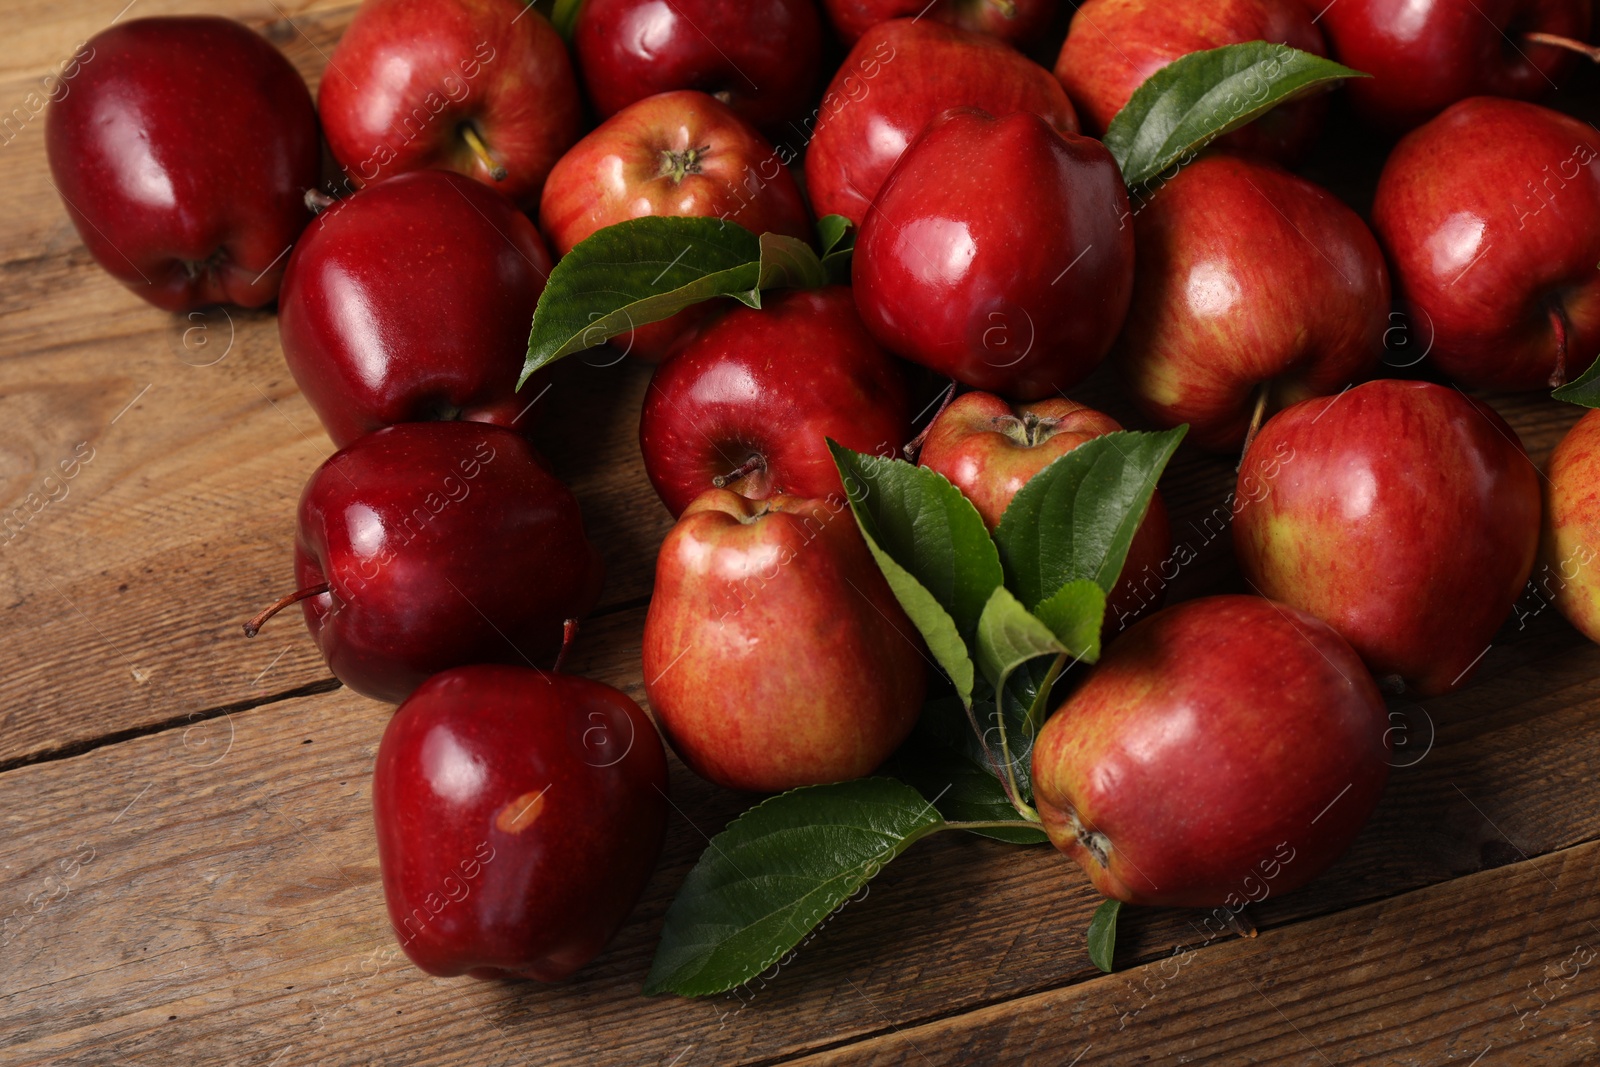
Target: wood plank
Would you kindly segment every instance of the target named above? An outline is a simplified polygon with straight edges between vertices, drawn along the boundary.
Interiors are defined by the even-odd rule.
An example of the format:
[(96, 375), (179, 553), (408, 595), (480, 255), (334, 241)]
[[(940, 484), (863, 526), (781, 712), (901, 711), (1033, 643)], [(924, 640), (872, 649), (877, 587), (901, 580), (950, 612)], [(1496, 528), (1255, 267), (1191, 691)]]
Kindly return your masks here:
[[(162, 1062), (175, 1045), (204, 1062), (268, 1062), (293, 1045), (288, 1061), (454, 1063), (466, 1047), (493, 1063), (534, 1055), (553, 1063), (668, 1062), (693, 1045), (688, 1062), (760, 1063), (1082, 982), (1091, 976), (1082, 935), (1097, 899), (1077, 871), (1048, 849), (1021, 849), (945, 834), (913, 848), (767, 985), (697, 1002), (638, 996), (667, 903), (701, 848), (745, 802), (674, 767), (674, 813), (665, 858), (630, 924), (597, 962), (563, 987), (430, 980), (393, 953), (377, 880), (367, 794), (372, 759), (388, 709), (342, 690), (243, 711), (0, 775), (4, 885), (0, 942), (0, 1058), (18, 1063)], [(1424, 759), (1396, 773), (1380, 813), (1346, 859), (1309, 889), (1264, 903), (1252, 913), (1266, 930), (1600, 838), (1600, 796), (1558, 784), (1595, 781), (1600, 755), (1588, 741), (1600, 720), (1600, 654), (1549, 613), (1532, 621), (1526, 640), (1491, 653), (1482, 684), (1427, 705), (1437, 733)], [(603, 619), (574, 668), (639, 694), (636, 653), (642, 608)], [(1194, 913), (1135, 909), (1124, 918), (1122, 965), (1158, 960), (1193, 937)], [(1326, 921), (1359, 938), (1364, 919)]]
[(1445, 1063), (1593, 1065), (1600, 1057), (1600, 843), (1590, 842), (1543, 858), (1475, 875), (1372, 905), (1202, 950), (1176, 950), (1168, 958), (1118, 974), (900, 1031), (795, 1062), (810, 1065), (1023, 1063), (1097, 1065), (1143, 1062), (1424, 1067)]

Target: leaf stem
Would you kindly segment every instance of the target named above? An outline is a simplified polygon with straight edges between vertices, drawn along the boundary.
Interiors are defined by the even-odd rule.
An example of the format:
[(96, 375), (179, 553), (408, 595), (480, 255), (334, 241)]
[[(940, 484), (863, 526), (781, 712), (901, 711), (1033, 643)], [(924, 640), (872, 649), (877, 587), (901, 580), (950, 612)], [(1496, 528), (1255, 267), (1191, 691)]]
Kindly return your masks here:
[(1073, 658), (1068, 653), (1061, 653), (1055, 658), (1027, 712), (1026, 723), (1034, 737), (1042, 727), (1044, 717), (1041, 713), (1041, 709), (1047, 706), (1054, 685)]
[(1040, 822), (1036, 816), (1030, 820), (990, 820), (968, 821), (947, 821), (934, 828), (934, 832), (946, 830), (961, 830), (965, 831), (1026, 828), (1028, 826)]

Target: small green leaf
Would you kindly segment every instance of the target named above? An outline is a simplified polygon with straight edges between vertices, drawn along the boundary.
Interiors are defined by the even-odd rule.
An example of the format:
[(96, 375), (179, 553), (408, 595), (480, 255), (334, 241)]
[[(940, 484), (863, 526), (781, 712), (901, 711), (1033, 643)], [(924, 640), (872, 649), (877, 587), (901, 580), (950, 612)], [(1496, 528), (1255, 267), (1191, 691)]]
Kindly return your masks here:
[[(1024, 802), (1032, 801), (1030, 752), (1055, 680), (1072, 655), (1046, 624), (1028, 612), (1007, 588), (996, 589), (984, 611), (977, 631), (975, 656), (981, 673), (993, 688), (997, 703), (988, 723), (983, 723), (983, 741), (994, 759), (1013, 782), (1015, 795)], [(1039, 674), (1024, 676), (1025, 684), (1019, 693), (1010, 683), (1017, 669), (1047, 658), (1050, 662)]]
[(771, 798), (744, 813), (711, 841), (667, 912), (662, 935), (644, 992), (701, 996), (726, 992), (778, 965), (805, 935), (915, 841), (944, 825), (936, 810), (912, 787), (885, 777), (799, 789)]
[(650, 216), (631, 220), (601, 229), (576, 246), (556, 264), (537, 303), (529, 339), (528, 355), (518, 387), (534, 372), (568, 354), (596, 346), (635, 327), (665, 319), (685, 308), (717, 296), (747, 296), (760, 284), (761, 239), (741, 226), (716, 219)]
[[(1036, 475), (1014, 496), (993, 536), (1005, 570), (1006, 583), (1030, 610), (1056, 595), (1063, 586), (1078, 579), (1091, 579), (1109, 594), (1120, 575), (1130, 543), (1142, 520), (1161, 474), (1188, 428), (1183, 426), (1162, 433), (1118, 432), (1091, 439), (1058, 458)], [(1077, 631), (1056, 615), (1051, 629)]]
[(848, 237), (848, 243), (843, 244), (844, 249), (853, 246), (855, 237), (853, 224), (846, 216), (833, 214), (821, 217), (816, 224), (821, 252), (824, 257), (834, 253)]
[[(555, 0), (551, 13), (550, 20), (564, 40), (571, 41), (574, 33), (576, 21), (585, 0)], [(532, 7), (532, 0), (528, 1)]]
[(1329, 60), (1282, 44), (1254, 41), (1189, 54), (1159, 69), (1137, 89), (1127, 105), (1112, 119), (1103, 141), (1120, 165), (1125, 183), (1131, 187), (1144, 184), (1224, 134), (1248, 124), (1276, 106), (1343, 79), (1368, 76)]
[(1112, 973), (1117, 923), (1122, 904), (1119, 900), (1107, 899), (1098, 906), (1091, 920), (1087, 934), (1088, 952), (1091, 962), (1104, 973)]
[(758, 290), (778, 288), (818, 288), (829, 284), (830, 279), (815, 251), (805, 242), (792, 237), (768, 232), (759, 237), (760, 255)]
[(897, 459), (862, 455), (828, 440), (854, 514), (870, 549), (905, 611), (927, 642), (936, 660), (950, 677), (964, 701), (970, 703), (975, 675), (969, 648), (985, 603), (1003, 579), (999, 557), (977, 510), (948, 480), (934, 472)]
[[(970, 831), (1006, 843), (1026, 845), (1045, 843), (1048, 839), (1039, 824), (1027, 821), (1013, 807), (976, 739), (965, 710), (957, 699), (945, 697), (929, 701), (911, 737), (880, 771), (916, 787), (949, 821), (990, 823), (1014, 821), (1015, 827), (988, 826)], [(986, 719), (989, 706), (979, 705)]]
[(1581, 376), (1555, 389), (1551, 394), (1554, 399), (1589, 408), (1600, 408), (1600, 359), (1596, 359)]
[(1011, 672), (1024, 663), (1042, 656), (1071, 655), (1047, 625), (1030, 613), (1008, 589), (1002, 587), (995, 590), (984, 610), (978, 628), (976, 647), (976, 658), (981, 672), (998, 694)]
[(1100, 639), (1107, 602), (1107, 593), (1093, 579), (1078, 579), (1068, 582), (1034, 608), (1033, 614), (1048, 627), (1075, 658), (1091, 664), (1097, 661), (1101, 650)]

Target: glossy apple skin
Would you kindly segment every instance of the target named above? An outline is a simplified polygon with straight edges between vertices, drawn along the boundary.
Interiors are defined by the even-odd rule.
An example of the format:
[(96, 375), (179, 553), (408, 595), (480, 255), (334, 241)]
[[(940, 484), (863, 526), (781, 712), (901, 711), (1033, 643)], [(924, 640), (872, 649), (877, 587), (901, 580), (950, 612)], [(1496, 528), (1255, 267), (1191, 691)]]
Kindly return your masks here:
[(533, 378), (519, 394), (515, 386), (524, 362), (533, 312), (552, 262), (536, 227), (506, 199), (467, 178), (445, 171), (424, 171), (403, 175), (362, 191), (324, 211), (290, 256), (279, 307), (280, 340), (289, 370), (336, 445), (343, 446), (376, 429), (401, 422), (460, 419), (526, 428), (534, 414), (524, 415), (544, 384)]
[(823, 5), (840, 38), (848, 45), (853, 44), (872, 26), (892, 19), (919, 17), (954, 26), (966, 31), (990, 35), (1015, 46), (1025, 46), (1049, 28), (1055, 13), (1054, 0), (1014, 0), (1010, 3), (993, 0), (938, 0), (931, 4), (924, 0), (823, 0)]
[(812, 105), (822, 63), (822, 21), (813, 0), (748, 0), (739, 4), (719, 0), (586, 0), (576, 21), (573, 42), (588, 98), (603, 119), (646, 97), (674, 90), (693, 89), (717, 96), (745, 120), (767, 129), (800, 117)]
[(603, 570), (599, 555), (587, 539), (576, 500), (524, 438), (510, 430), (475, 422), (405, 424), (373, 432), (331, 457), (313, 474), (300, 499), (295, 550), (297, 589), (328, 583), (331, 591), (301, 601), (306, 624), (335, 675), (354, 691), (397, 704), (428, 676), (449, 668), (474, 663), (536, 664), (550, 660), (561, 646), (564, 620), (585, 616), (597, 602)]
[(825, 91), (805, 159), (806, 188), (817, 217), (840, 213), (858, 225), (902, 153), (935, 117), (953, 107), (974, 107), (1001, 117), (1020, 110), (1037, 113), (1061, 133), (1078, 133), (1078, 121), (1068, 97), (1050, 73), (995, 38), (926, 20), (896, 19), (871, 26), (854, 46)]
[(106, 271), (140, 297), (167, 311), (185, 311), (222, 302), (258, 308), (277, 296), (286, 251), (312, 218), (302, 196), (317, 184), (321, 160), (316, 115), (307, 87), (291, 64), (267, 40), (231, 19), (206, 16), (134, 19), (100, 32), (86, 44), (67, 93), (52, 102), (46, 117), (46, 146), (53, 182), (86, 248)]
[(1189, 441), (1208, 449), (1231, 453), (1243, 444), (1261, 388), (1267, 388), (1268, 413), (1310, 397), (1332, 393), (1371, 376), (1382, 357), (1392, 304), (1388, 271), (1379, 244), (1360, 217), (1329, 192), (1271, 164), (1229, 154), (1213, 154), (1193, 162), (1157, 192), (1135, 215), (1138, 263), (1133, 299), (1116, 357), (1134, 401), (1160, 427), (1190, 424)]
[[(924, 441), (918, 463), (948, 478), (974, 505), (991, 531), (998, 525), (1015, 494), (1050, 463), (1089, 440), (1124, 429), (1115, 419), (1062, 396), (1016, 407), (994, 394), (971, 392), (956, 399), (933, 422)], [(1154, 600), (1143, 594), (1139, 577), (1157, 573), (1173, 549), (1167, 511), (1158, 489), (1129, 547), (1121, 578), (1107, 600), (1106, 634), (1118, 633), (1165, 597), (1165, 582), (1158, 587)]]
[(1047, 720), (1031, 755), (1036, 805), (1053, 844), (1081, 865), (1101, 893), (1130, 904), (1233, 908), (1300, 888), (1325, 870), (1346, 850), (1379, 802), (1389, 767), (1388, 717), (1380, 693), (1356, 654), (1334, 630), (1301, 611), (1254, 596), (1220, 596), (1188, 601), (1146, 618), (1111, 646), (1080, 688)]
[(1407, 304), (1419, 335), (1433, 340), (1428, 356), (1438, 369), (1469, 388), (1532, 389), (1559, 384), (1584, 372), (1600, 347), (1600, 134), (1587, 124), (1538, 105), (1481, 96), (1458, 103), (1402, 140), (1385, 163), (1373, 208), (1373, 223), (1393, 266), (1398, 294)]
[(1337, 61), (1372, 76), (1344, 84), (1353, 108), (1366, 122), (1394, 133), (1416, 127), (1456, 102), (1476, 94), (1534, 100), (1547, 93), (1575, 60), (1572, 52), (1523, 40), (1524, 33), (1536, 31), (1587, 41), (1592, 17), (1591, 0), (1410, 0), (1402, 5), (1389, 0), (1340, 0), (1323, 12), (1319, 21)]
[(778, 493), (803, 497), (839, 496), (844, 491), (825, 440), (830, 438), (859, 452), (896, 455), (912, 434), (909, 389), (899, 364), (875, 342), (861, 323), (848, 287), (830, 287), (817, 290), (790, 290), (765, 296), (762, 311), (737, 305), (684, 342), (656, 372), (642, 409), (639, 438), (646, 471), (664, 504), (676, 516), (712, 484), (712, 479), (732, 472), (752, 456), (763, 456), (763, 468), (729, 485), (754, 500)]
[(925, 692), (927, 661), (921, 639), (882, 577), (844, 499), (806, 499), (776, 495), (760, 502), (714, 488), (691, 502), (661, 547), (644, 635), (643, 666), (650, 703), (675, 751), (701, 776), (730, 788), (766, 793), (869, 775), (905, 740), (917, 720)]
[(1590, 640), (1600, 643), (1600, 412), (1590, 411), (1571, 428), (1553, 452), (1548, 462), (1540, 566), (1535, 576), (1536, 591), (1550, 597), (1566, 619)]
[(862, 225), (852, 267), (857, 304), (867, 328), (891, 351), (968, 386), (1027, 400), (1054, 395), (1084, 379), (1104, 358), (1122, 327), (1133, 289), (1135, 247), (1127, 194), (1116, 161), (1098, 140), (1058, 132), (1036, 114), (1018, 112), (1002, 118), (962, 108), (937, 117), (912, 144), (889, 175)]
[(597, 957), (631, 912), (659, 858), (666, 824), (668, 779), (664, 751), (649, 718), (625, 694), (595, 681), (516, 666), (466, 666), (435, 675), (418, 688), (390, 720), (378, 749), (373, 778), (373, 806), (381, 871), (391, 926), (412, 963), (433, 976), (561, 980)]
[[(491, 186), (523, 207), (534, 207), (551, 167), (581, 133), (582, 104), (565, 44), (544, 17), (517, 0), (364, 0), (330, 57), (328, 73), (321, 82), (317, 99), (328, 143), (351, 190), (403, 173), (426, 168), (449, 169)], [(473, 126), (506, 177), (497, 180), (460, 131), (465, 124)]]
[[(1099, 137), (1149, 75), (1190, 53), (1251, 41), (1282, 43), (1306, 52), (1325, 56), (1327, 44), (1301, 0), (1208, 0), (1202, 3), (1173, 3), (1168, 0), (1085, 0), (1077, 9), (1055, 66), (1055, 74), (1065, 87), (1086, 129)], [(1223, 146), (1292, 163), (1313, 145), (1321, 127), (1327, 99), (1317, 97), (1284, 105), (1220, 141)]]
[[(1255, 437), (1240, 468), (1242, 504), (1232, 530), (1240, 568), (1258, 592), (1325, 620), (1346, 638), (1378, 677), (1398, 677), (1421, 697), (1445, 693), (1464, 683), (1525, 587), (1534, 562), (1540, 531), (1540, 481), (1516, 434), (1492, 409), (1451, 388), (1422, 382), (1379, 380), (1331, 397), (1304, 401), (1272, 417)], [(1269, 463), (1275, 471), (1264, 492), (1246, 493), (1242, 479)]]

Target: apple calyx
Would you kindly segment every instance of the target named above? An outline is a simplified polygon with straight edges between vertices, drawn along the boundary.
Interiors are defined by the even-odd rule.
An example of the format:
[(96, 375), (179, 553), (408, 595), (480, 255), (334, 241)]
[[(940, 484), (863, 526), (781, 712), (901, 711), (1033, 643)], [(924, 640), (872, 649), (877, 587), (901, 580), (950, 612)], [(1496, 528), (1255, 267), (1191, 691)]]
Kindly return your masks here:
[(191, 282), (200, 277), (213, 275), (220, 266), (229, 259), (226, 248), (220, 246), (208, 257), (201, 260), (180, 259), (187, 279)]
[(659, 176), (668, 178), (675, 183), (681, 182), (688, 174), (698, 174), (702, 172), (702, 157), (711, 150), (711, 145), (703, 145), (678, 152), (668, 149), (662, 150)]
[(751, 475), (758, 473), (764, 473), (766, 469), (766, 459), (761, 453), (753, 453), (741, 464), (726, 474), (714, 476), (711, 480), (712, 484), (715, 488), (722, 489)]
[(493, 156), (480, 131), (473, 121), (462, 122), (458, 129), (459, 133), (477, 159), (497, 182), (506, 180), (509, 171)]
[(1542, 44), (1563, 49), (1584, 56), (1593, 62), (1600, 63), (1600, 47), (1591, 46), (1583, 42), (1560, 35), (1534, 31), (1524, 33), (1522, 37), (1524, 41), (1536, 44)]
[(286, 595), (260, 612), (243, 625), (243, 632), (247, 638), (254, 638), (266, 622), (283, 609), (308, 598), (330, 592), (330, 584), (325, 582), (314, 586), (301, 589)]
[(1044, 443), (1054, 436), (1061, 423), (1061, 419), (1054, 417), (1042, 417), (1030, 412), (1021, 416), (1011, 415), (993, 416), (992, 421), (995, 430), (1006, 435), (1024, 447), (1031, 448)]

